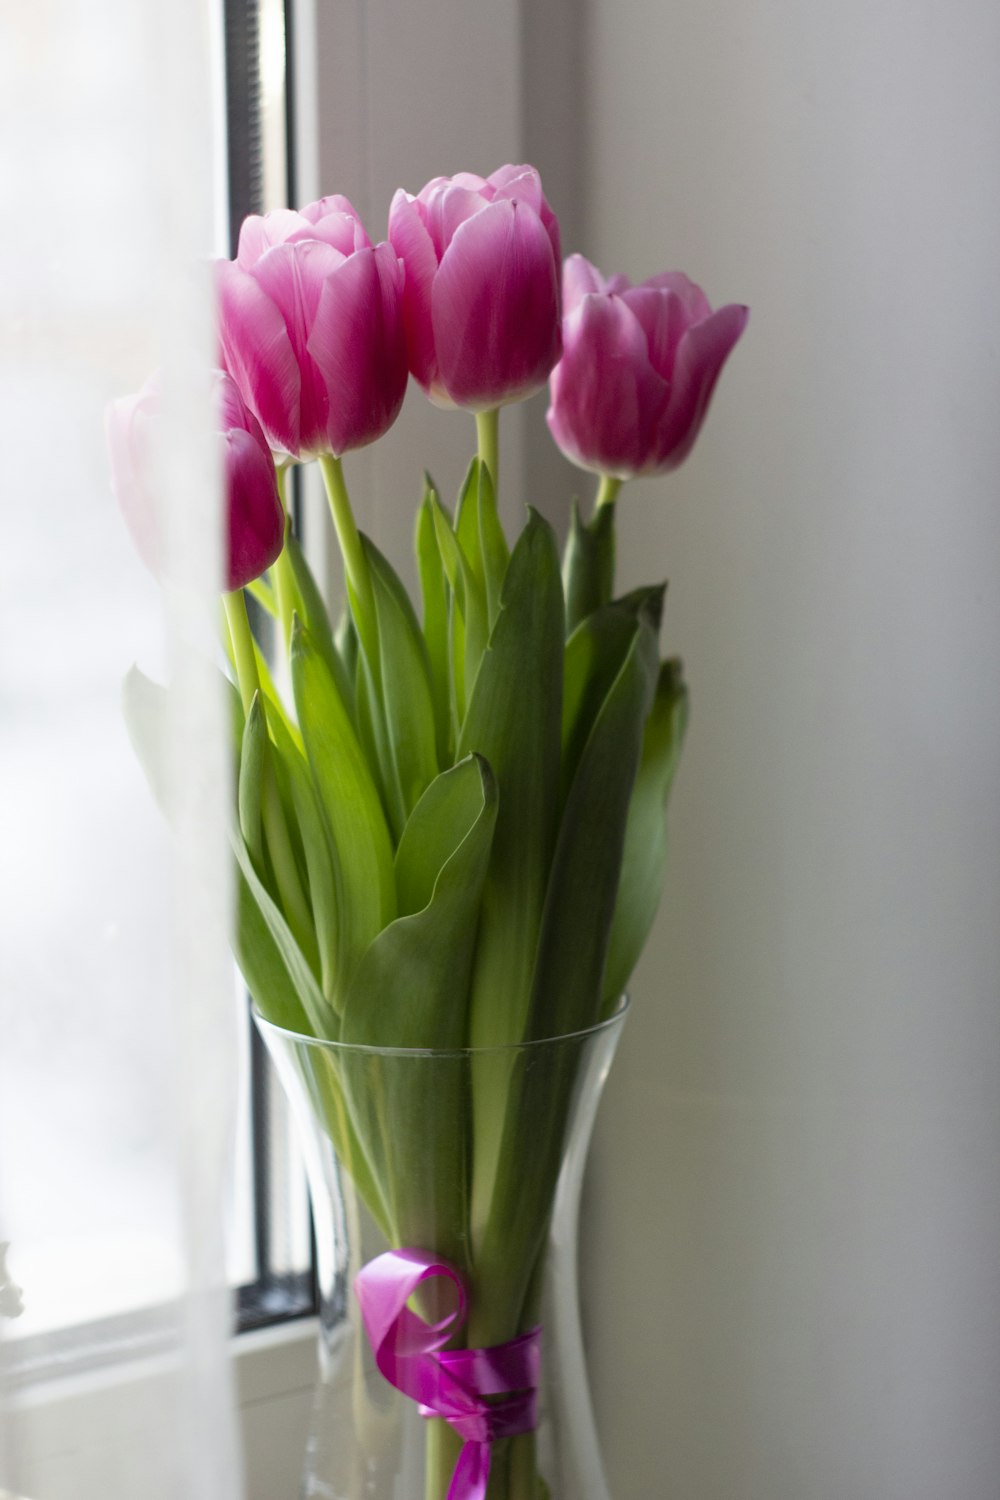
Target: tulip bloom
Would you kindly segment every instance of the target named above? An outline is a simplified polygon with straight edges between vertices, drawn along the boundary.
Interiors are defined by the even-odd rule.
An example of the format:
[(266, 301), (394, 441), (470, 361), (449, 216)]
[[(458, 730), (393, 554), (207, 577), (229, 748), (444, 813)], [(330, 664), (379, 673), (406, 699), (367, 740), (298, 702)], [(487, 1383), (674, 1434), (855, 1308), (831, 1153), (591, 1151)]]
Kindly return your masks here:
[[(263, 432), (228, 375), (218, 371), (214, 392), (225, 489), (227, 521), (226, 590), (232, 591), (243, 587), (270, 567), (283, 548), (285, 514), (279, 498), (273, 458)], [(107, 425), (113, 488), (136, 547), (148, 567), (157, 577), (163, 574), (166, 561), (159, 513), (147, 482), (159, 413), (155, 377), (136, 395), (118, 399), (108, 408)]]
[(543, 386), (560, 352), (560, 242), (558, 222), (545, 199), (537, 171), (529, 166), (504, 166), (486, 179), (467, 173), (432, 179), (415, 198), (399, 189), (390, 205), (389, 238), (405, 266), (404, 316), (411, 372), (434, 402), (482, 412), (527, 397)]
[(388, 242), (373, 246), (349, 200), (335, 194), (296, 212), (285, 210), (247, 218), (241, 227), (236, 261), (219, 262), (218, 283), (220, 338), (224, 362), (275, 451), (298, 458), (345, 453), (374, 441), (392, 425), (402, 404), (408, 373), (402, 321), (403, 270)]
[(727, 357), (747, 325), (749, 309), (732, 304), (713, 312), (702, 290), (681, 273), (668, 271), (634, 287), (624, 275), (606, 278), (583, 257), (575, 254), (566, 261), (563, 283), (563, 357), (552, 373), (548, 425), (559, 448), (576, 465), (620, 481), (640, 475), (662, 474), (678, 466), (690, 452), (706, 414), (713, 389)]

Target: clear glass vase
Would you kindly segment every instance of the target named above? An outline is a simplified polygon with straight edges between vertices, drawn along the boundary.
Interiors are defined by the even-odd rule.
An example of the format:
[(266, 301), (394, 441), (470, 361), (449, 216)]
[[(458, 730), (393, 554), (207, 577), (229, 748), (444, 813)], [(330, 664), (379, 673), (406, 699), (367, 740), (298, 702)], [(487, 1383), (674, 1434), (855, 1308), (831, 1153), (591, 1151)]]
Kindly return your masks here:
[[(452, 1267), (466, 1294), (465, 1316), (451, 1323), (447, 1349), (496, 1349), (540, 1329), (536, 1409), (525, 1430), (489, 1442), (470, 1455), (488, 1466), (487, 1500), (609, 1500), (593, 1416), (581, 1337), (577, 1287), (577, 1219), (583, 1169), (600, 1094), (615, 1051), (626, 1011), (624, 1003), (614, 1016), (583, 1033), (508, 1047), (443, 1052), (367, 1047), (316, 1041), (257, 1020), (291, 1104), (305, 1156), (315, 1221), (320, 1294), (319, 1374), (300, 1494), (302, 1500), (438, 1500), (484, 1493), (471, 1479), (456, 1479), (456, 1467), (468, 1470), (468, 1436), (392, 1385), (378, 1367), (354, 1282), (359, 1272), (389, 1249), (418, 1252)], [(443, 1276), (425, 1280), (409, 1299), (410, 1312), (432, 1325), (456, 1310), (456, 1285)], [(487, 1409), (503, 1403), (504, 1381), (481, 1399)]]

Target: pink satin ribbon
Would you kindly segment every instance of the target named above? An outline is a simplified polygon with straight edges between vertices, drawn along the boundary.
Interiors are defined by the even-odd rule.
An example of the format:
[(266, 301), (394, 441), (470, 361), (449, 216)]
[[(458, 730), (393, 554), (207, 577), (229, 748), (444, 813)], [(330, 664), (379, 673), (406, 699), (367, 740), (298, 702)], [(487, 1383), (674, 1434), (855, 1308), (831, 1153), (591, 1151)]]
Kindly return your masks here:
[[(383, 1253), (361, 1269), (354, 1283), (366, 1330), (379, 1372), (396, 1388), (419, 1403), (421, 1416), (444, 1418), (464, 1443), (449, 1487), (447, 1500), (485, 1500), (493, 1441), (533, 1430), (536, 1425), (536, 1404), (540, 1362), (540, 1326), (504, 1344), (485, 1349), (444, 1351), (443, 1346), (466, 1318), (467, 1298), (462, 1278), (452, 1265), (415, 1250), (405, 1249)], [(432, 1326), (405, 1305), (422, 1281), (443, 1276), (455, 1285), (459, 1302), (456, 1310)], [(504, 1398), (487, 1403), (485, 1396)]]

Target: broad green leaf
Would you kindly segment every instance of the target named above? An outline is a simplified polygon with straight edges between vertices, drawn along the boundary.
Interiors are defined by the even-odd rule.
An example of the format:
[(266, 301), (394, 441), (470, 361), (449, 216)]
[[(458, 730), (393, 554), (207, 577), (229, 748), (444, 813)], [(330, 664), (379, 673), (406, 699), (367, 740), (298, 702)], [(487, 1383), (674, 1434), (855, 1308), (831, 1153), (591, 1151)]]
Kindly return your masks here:
[(656, 611), (640, 610), (633, 626), (633, 643), (597, 714), (579, 760), (563, 812), (547, 890), (532, 986), (530, 1036), (556, 1036), (586, 1028), (598, 1019), (604, 991), (602, 986), (611, 925), (618, 888), (628, 811), (640, 759), (645, 724), (655, 690), (658, 663)]
[(612, 924), (604, 986), (605, 1009), (618, 1003), (653, 925), (661, 897), (666, 857), (665, 807), (679, 760), (688, 718), (689, 702), (680, 661), (673, 659), (661, 664), (653, 706), (646, 721), (640, 763), (628, 813), (620, 882)]
[(533, 510), (510, 559), (499, 614), (483, 659), (457, 751), (462, 757), (474, 751), (486, 757), (497, 779), (501, 799), (490, 869), (486, 880), (472, 1000), (472, 1043), (478, 1047), (520, 1041), (526, 1014), (536, 942), (556, 829), (559, 767), (563, 653), (562, 595), (555, 541), (550, 525)]
[(614, 589), (615, 555), (614, 505), (599, 506), (590, 522), (585, 524), (581, 521), (578, 502), (574, 501), (563, 561), (563, 577), (566, 601), (566, 621), (567, 635), (571, 634), (582, 620), (610, 601)]
[[(314, 1029), (305, 1001), (306, 997), (321, 1024), (324, 1012), (318, 1009), (315, 981), (275, 905), (257, 877), (234, 817), (229, 830), (235, 853), (238, 846), (263, 900), (258, 901), (237, 859), (233, 943), (237, 963), (261, 1013), (275, 1025), (308, 1033)], [(133, 666), (123, 684), (123, 706), (129, 734), (158, 804), (170, 818), (170, 786), (164, 756), (169, 690), (153, 683)], [(238, 756), (243, 724), (242, 706), (233, 686), (223, 679), (232, 718), (234, 757)], [(277, 941), (261, 906), (268, 908), (282, 933), (282, 944)]]
[(335, 644), (327, 607), (300, 545), (293, 533), (288, 530), (285, 547), (302, 606), (302, 618), (316, 648), (330, 670), (345, 706), (353, 702), (353, 681)]
[(462, 1000), (467, 993), (476, 937), (478, 910), (497, 818), (497, 787), (490, 767), (482, 757), (472, 755), (438, 777), (415, 808), (397, 858), (400, 883), (411, 903), (426, 894), (424, 904), (399, 916), (372, 939), (352, 979), (345, 1007), (343, 1041), (377, 1046), (443, 1048), (467, 1046), (467, 1018)]
[[(478, 910), (497, 816), (497, 788), (489, 767), (480, 757), (470, 757), (439, 777), (414, 811), (400, 850), (404, 885), (414, 900), (430, 886), (427, 903), (392, 922), (372, 940), (351, 982), (344, 1014), (342, 1040), (374, 1047), (460, 1049), (467, 1044), (467, 1014), (465, 1006), (475, 947)], [(471, 1165), (463, 1151), (471, 1140), (469, 1061), (457, 1049), (451, 1067), (438, 1056), (424, 1069), (417, 1058), (381, 1058), (381, 1073), (367, 1077), (363, 1094), (352, 1093), (353, 1118), (390, 1203), (394, 1224), (404, 1243), (430, 1244), (468, 1264), (468, 1201)]]
[(659, 626), (665, 585), (638, 590), (591, 613), (575, 630), (566, 645), (565, 653), (562, 733), (561, 805), (564, 803), (595, 719), (632, 645), (637, 618), (644, 612), (655, 626)]
[(349, 608), (345, 606), (338, 622), (334, 635), (335, 646), (342, 663), (349, 683), (353, 684), (356, 678), (359, 646), (357, 634)]
[[(153, 796), (161, 812), (169, 821), (172, 816), (170, 779), (167, 762), (168, 690), (150, 680), (137, 666), (133, 665), (126, 674), (122, 687), (122, 710), (132, 747), (141, 765)], [(237, 694), (238, 734), (242, 729), (242, 711)]]
[(445, 764), (451, 759), (453, 747), (451, 728), (449, 675), (448, 586), (435, 532), (433, 513), (429, 496), (426, 491), (418, 512), (415, 545), (423, 608), (423, 633), (428, 655), (433, 696), (439, 763)]
[[(580, 760), (561, 823), (549, 881), (534, 977), (529, 1036), (552, 1037), (580, 1031), (598, 1018), (602, 973), (618, 878), (627, 812), (656, 673), (656, 630), (647, 614), (641, 613), (632, 623), (633, 643), (595, 719)], [(530, 1050), (515, 1053), (505, 1096), (495, 1105), (499, 1143), (485, 1201), (478, 1196), (481, 1172), (478, 1134), (473, 1225), (476, 1236), (477, 1295), (484, 1296), (491, 1321), (476, 1335), (486, 1340), (521, 1313), (544, 1238), (561, 1164), (562, 1146), (576, 1080), (578, 1057), (571, 1045), (548, 1048), (533, 1067)]]
[(264, 833), (262, 817), (262, 784), (265, 761), (267, 733), (259, 691), (254, 695), (242, 736), (238, 782), (238, 814), (240, 830), (256, 869), (263, 877), (266, 867)]
[(308, 879), (309, 895), (320, 968), (320, 978), (324, 997), (340, 1013), (344, 997), (336, 989), (337, 919), (337, 888), (334, 872), (335, 851), (331, 847), (307, 762), (288, 734), (283, 721), (276, 716), (268, 722), (273, 739), (272, 753), (275, 764), (287, 784), (297, 831), (301, 842)]
[(490, 629), (493, 628), (499, 608), (503, 582), (509, 562), (510, 554), (503, 528), (499, 518), (493, 481), (486, 464), (480, 464), (478, 472), (478, 528)]
[(293, 626), (291, 660), (293, 690), (300, 728), (318, 799), (335, 854), (334, 871), (336, 894), (334, 906), (337, 916), (335, 993), (342, 993), (370, 941), (395, 915), (392, 845), (381, 802), (347, 711), (328, 668), (311, 641), (308, 631), (297, 620)]
[(255, 657), (259, 683), (270, 718), (277, 716), (281, 718), (287, 731), (301, 750), (302, 744), (299, 728), (289, 714), (274, 682), (269, 665), (258, 643), (255, 641)]
[(470, 756), (432, 780), (411, 814), (396, 852), (395, 871), (398, 910), (401, 918), (419, 912), (430, 903), (439, 874), (485, 808), (492, 808), (491, 821), (495, 821), (497, 795), (495, 780), (487, 763), (477, 756)]
[(451, 669), (457, 738), (460, 734), (489, 634), (488, 613), (485, 594), (439, 500), (432, 496), (431, 503), (436, 535), (443, 565), (452, 593), (451, 626)]
[(236, 901), (232, 939), (236, 960), (246, 986), (262, 1016), (271, 1023), (291, 1031), (312, 1034), (313, 1028), (289, 968), (238, 865), (235, 869)]
[[(555, 539), (550, 526), (533, 510), (513, 552), (503, 586), (499, 613), (483, 658), (458, 745), (459, 756), (475, 751), (485, 756), (497, 777), (500, 802), (489, 870), (485, 881), (470, 1001), (470, 1039), (473, 1046), (486, 1047), (518, 1042), (524, 1033), (538, 933), (557, 820), (563, 651), (563, 603)], [(476, 1152), (472, 1224), (477, 1238), (487, 1215), (506, 1107), (505, 1070), (488, 1064), (474, 1069), (474, 1121)]]
[(455, 537), (485, 598), (485, 578), (480, 539), (478, 511), (479, 459), (474, 457), (471, 461), (463, 481), (456, 506), (454, 527)]
[(373, 728), (394, 837), (399, 838), (414, 805), (438, 772), (436, 727), (427, 650), (408, 595), (393, 569), (369, 538), (360, 536), (372, 584), (379, 648), (379, 695), (372, 694)]
[[(262, 919), (272, 944), (270, 952), (252, 950), (248, 956), (252, 967), (258, 965), (252, 974), (244, 970), (244, 977), (262, 1014), (275, 1024), (287, 1026), (287, 1021), (274, 1019), (275, 994), (255, 989), (263, 977), (259, 968), (265, 957), (272, 968), (275, 952), (291, 981), (307, 1022), (306, 1031), (319, 1037), (335, 1038), (337, 1033), (336, 1019), (320, 990), (312, 970), (293, 936), (283, 915), (257, 874), (243, 839), (234, 823), (230, 832), (231, 843), (250, 899)], [(244, 934), (242, 930), (243, 902), (241, 897), (238, 911), (241, 919), (239, 934), (241, 967)], [(260, 934), (258, 929), (251, 934), (259, 940)]]

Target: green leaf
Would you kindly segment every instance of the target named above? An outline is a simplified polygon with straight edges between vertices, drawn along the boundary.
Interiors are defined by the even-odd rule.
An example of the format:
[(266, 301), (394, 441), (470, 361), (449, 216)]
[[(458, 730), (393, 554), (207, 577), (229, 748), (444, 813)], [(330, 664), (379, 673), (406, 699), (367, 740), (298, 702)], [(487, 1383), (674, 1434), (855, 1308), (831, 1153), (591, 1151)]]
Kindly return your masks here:
[(302, 618), (316, 648), (330, 671), (345, 705), (350, 706), (353, 700), (353, 680), (335, 643), (327, 607), (300, 545), (290, 528), (286, 535), (285, 547), (302, 606)]
[(463, 481), (456, 506), (454, 527), (455, 537), (485, 598), (485, 580), (478, 519), (479, 460), (475, 456), (471, 461)]
[[(122, 687), (122, 710), (132, 747), (141, 765), (153, 796), (162, 814), (169, 820), (172, 816), (170, 780), (166, 756), (169, 691), (151, 680), (134, 664), (126, 674)], [(237, 695), (240, 729), (242, 724), (242, 712)]]
[(604, 985), (605, 1010), (618, 1002), (648, 937), (661, 899), (666, 858), (665, 806), (678, 764), (689, 714), (688, 694), (679, 660), (671, 659), (661, 665), (654, 702), (645, 726), (640, 763), (628, 813), (620, 882), (612, 924)]
[[(480, 752), (491, 763), (500, 791), (500, 802), (489, 870), (485, 881), (470, 999), (470, 1042), (480, 1048), (520, 1041), (526, 1023), (534, 958), (557, 819), (563, 650), (563, 603), (555, 539), (550, 527), (535, 511), (531, 512), (511, 557), (501, 596), (500, 609), (480, 669), (459, 742), (458, 753)], [(496, 1066), (488, 1058), (473, 1068), (476, 1154), (472, 1214), (473, 1237), (477, 1239), (488, 1211), (506, 1109), (508, 1065)]]
[(489, 625), (485, 593), (440, 501), (432, 494), (431, 503), (436, 535), (443, 565), (452, 593), (451, 626), (451, 675), (456, 738), (460, 735), (488, 637)]
[(242, 736), (238, 782), (238, 814), (240, 830), (256, 869), (263, 876), (266, 866), (261, 794), (267, 744), (267, 733), (260, 693), (256, 692), (253, 698)]
[[(253, 862), (238, 829), (233, 823), (230, 832), (231, 842), (251, 906), (245, 913), (242, 889), (238, 906), (238, 959), (249, 989), (264, 1017), (278, 1025), (289, 1027), (288, 1019), (275, 1019), (276, 1013), (285, 1014), (288, 1009), (288, 996), (280, 982), (276, 990), (270, 987), (280, 976), (277, 965), (283, 969), (297, 997), (307, 1025), (296, 1024), (288, 1029), (302, 1030), (320, 1037), (337, 1037), (336, 1020), (318, 986), (311, 968), (294, 938), (283, 915), (254, 869)], [(253, 907), (261, 919), (270, 943), (262, 943), (263, 934), (253, 917)], [(244, 917), (250, 918), (248, 931), (243, 932)], [(243, 967), (244, 957), (248, 962), (248, 968)]]
[(563, 576), (566, 599), (566, 629), (569, 636), (584, 619), (611, 599), (614, 587), (615, 555), (614, 504), (599, 506), (590, 522), (584, 525), (580, 518), (578, 502), (574, 500), (563, 560)]
[(487, 465), (480, 463), (478, 473), (478, 529), (490, 629), (492, 629), (499, 611), (503, 582), (509, 562), (510, 553), (497, 509), (495, 487)]
[[(416, 802), (438, 772), (437, 741), (429, 663), (425, 644), (408, 595), (394, 570), (367, 536), (360, 537), (372, 584), (379, 648), (379, 670), (376, 680), (369, 681), (374, 737), (394, 836), (398, 839)], [(377, 680), (381, 692), (373, 692)]]
[(291, 659), (293, 691), (300, 727), (318, 801), (335, 856), (336, 968), (333, 991), (342, 994), (371, 939), (395, 916), (392, 846), (379, 795), (371, 776), (348, 713), (327, 667), (306, 630), (297, 619), (293, 625)]
[(639, 616), (645, 612), (658, 629), (665, 585), (638, 590), (593, 612), (576, 629), (567, 643), (565, 653), (562, 729), (562, 763), (560, 804), (564, 804), (581, 756), (596, 717), (632, 645)]
[(336, 988), (337, 976), (337, 888), (334, 873), (335, 852), (331, 847), (307, 762), (287, 732), (283, 720), (275, 716), (268, 720), (273, 741), (272, 753), (280, 781), (287, 786), (295, 827), (303, 852), (324, 997), (340, 1013), (344, 997)]
[(654, 605), (639, 612), (633, 624), (633, 643), (594, 720), (571, 784), (562, 817), (546, 897), (532, 987), (530, 1035), (536, 1037), (562, 1035), (588, 1027), (599, 1019), (606, 957), (619, 880), (628, 811), (640, 759), (644, 728), (655, 690), (658, 662), (658, 611)]
[[(396, 919), (374, 938), (357, 968), (346, 998), (342, 1040), (373, 1047), (459, 1049), (467, 1043), (467, 1017), (462, 999), (467, 994), (475, 946), (478, 909), (497, 816), (497, 788), (490, 768), (482, 758), (471, 756), (437, 778), (413, 812), (397, 858), (398, 876), (412, 903), (426, 893), (426, 903)], [(468, 1263), (469, 1125), (471, 1100), (467, 1058), (457, 1049), (451, 1066), (439, 1057), (425, 1070), (415, 1058), (384, 1058), (379, 1076), (368, 1074), (363, 1091), (352, 1090), (352, 1116), (391, 1206), (393, 1222), (404, 1243), (432, 1244), (443, 1254)]]
[(447, 1048), (467, 1046), (467, 1020), (461, 1000), (467, 991), (476, 937), (478, 910), (497, 817), (497, 788), (491, 769), (483, 757), (471, 755), (435, 779), (413, 811), (396, 857), (401, 913), (371, 941), (352, 980), (345, 1009), (343, 1039), (348, 1042), (397, 1047)]
[(439, 763), (447, 763), (452, 757), (453, 743), (451, 731), (449, 672), (448, 586), (435, 531), (433, 511), (429, 493), (433, 488), (428, 477), (426, 491), (418, 512), (415, 545), (423, 608), (423, 634), (427, 649), (433, 698)]
[(262, 1016), (273, 1024), (291, 1031), (311, 1034), (313, 1029), (288, 966), (240, 869), (235, 866), (236, 892), (235, 920), (232, 938), (236, 960), (246, 986)]
[[(234, 816), (230, 824), (230, 839), (236, 854), (234, 923), (232, 941), (238, 965), (261, 1014), (274, 1024), (295, 1031), (328, 1035), (331, 1018), (310, 971), (281, 914), (258, 877)], [(123, 687), (123, 706), (128, 732), (159, 806), (170, 817), (170, 787), (164, 752), (170, 690), (153, 683), (135, 666), (128, 672)], [(232, 722), (234, 759), (238, 755), (244, 720), (237, 691), (221, 678), (228, 697)]]
[(483, 659), (458, 748), (462, 756), (474, 751), (486, 756), (496, 776), (501, 799), (491, 863), (485, 886), (472, 1001), (472, 1044), (479, 1047), (520, 1041), (526, 1016), (535, 950), (557, 820), (563, 653), (563, 604), (555, 540), (550, 525), (533, 510), (510, 559), (498, 617)]
[[(421, 911), (430, 903), (439, 874), (484, 811), (489, 815), (491, 833), (496, 814), (497, 793), (495, 779), (487, 763), (479, 756), (469, 756), (431, 782), (411, 814), (396, 852), (395, 871), (398, 910), (401, 918)], [(458, 1013), (461, 1008), (452, 1004), (452, 1010)]]

